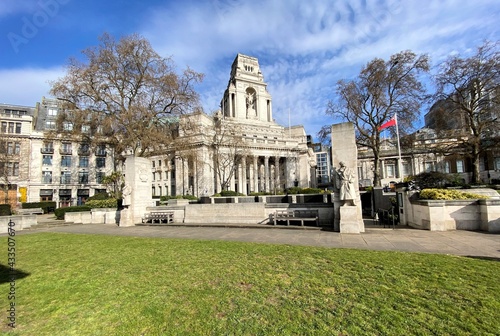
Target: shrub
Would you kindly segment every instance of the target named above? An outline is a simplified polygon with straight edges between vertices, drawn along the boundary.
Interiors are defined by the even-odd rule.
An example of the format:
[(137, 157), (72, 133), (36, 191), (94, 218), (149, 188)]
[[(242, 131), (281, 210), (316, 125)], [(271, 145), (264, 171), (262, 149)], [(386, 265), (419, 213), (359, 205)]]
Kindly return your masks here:
[(26, 202), (21, 204), (22, 209), (27, 209), (40, 208), (46, 213), (50, 212), (55, 210), (56, 206), (56, 202), (52, 201), (46, 201), (42, 202)]
[(87, 200), (84, 205), (93, 208), (116, 208), (117, 206), (117, 200), (114, 198), (106, 198), (108, 199), (96, 200)]
[(486, 196), (477, 194), (469, 193), (451, 189), (439, 189), (432, 188), (428, 189), (425, 189), (420, 192), (420, 199), (435, 200), (457, 200), (478, 199), (487, 199), (490, 197)]
[(422, 189), (433, 188), (452, 187), (465, 186), (465, 182), (463, 178), (458, 174), (449, 174), (438, 172), (432, 171), (434, 172), (427, 172), (421, 173), (415, 176), (410, 176), (405, 178), (405, 182), (414, 181), (416, 185)]
[(244, 194), (236, 192), (236, 191), (229, 190), (225, 190), (220, 192), (221, 196), (225, 197), (238, 196), (245, 196)]
[(0, 216), (10, 216), (11, 214), (11, 208), (10, 204), (1, 204), (0, 207)]
[(100, 192), (102, 193), (98, 193), (93, 196), (88, 198), (86, 204), (89, 201), (98, 200), (102, 200), (111, 199), (107, 192)]
[(322, 189), (316, 188), (306, 188), (296, 187), (292, 187), (285, 190), (289, 194), (318, 194), (326, 192)]
[(91, 211), (91, 208), (88, 206), (83, 205), (85, 206), (73, 206), (61, 208), (56, 209), (54, 212), (57, 219), (64, 219), (66, 211), (67, 212), (76, 212)]

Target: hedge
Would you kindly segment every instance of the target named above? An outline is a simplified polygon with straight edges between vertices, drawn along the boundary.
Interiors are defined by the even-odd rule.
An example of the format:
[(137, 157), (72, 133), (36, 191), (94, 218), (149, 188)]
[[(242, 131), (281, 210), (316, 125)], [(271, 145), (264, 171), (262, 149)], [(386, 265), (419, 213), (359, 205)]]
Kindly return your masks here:
[(65, 213), (68, 212), (76, 212), (91, 211), (91, 209), (89, 206), (83, 205), (85, 206), (74, 206), (59, 208), (54, 211), (55, 215), (57, 219), (64, 219)]
[(0, 216), (10, 216), (11, 214), (11, 208), (10, 204), (0, 204)]
[(108, 198), (106, 199), (98, 200), (96, 199), (92, 200), (88, 200), (85, 202), (85, 206), (87, 206), (91, 208), (116, 208), (117, 206), (117, 200), (114, 198)]
[(44, 213), (48, 213), (50, 209), (53, 212), (55, 208), (56, 210), (56, 202), (54, 201), (45, 201), (43, 202), (26, 202), (21, 204), (22, 209), (24, 209), (42, 208), (42, 209)]
[(488, 199), (489, 197), (487, 196), (476, 194), (464, 192), (452, 189), (442, 189), (428, 188), (430, 189), (425, 189), (420, 192), (420, 199), (433, 200), (457, 200), (478, 199)]

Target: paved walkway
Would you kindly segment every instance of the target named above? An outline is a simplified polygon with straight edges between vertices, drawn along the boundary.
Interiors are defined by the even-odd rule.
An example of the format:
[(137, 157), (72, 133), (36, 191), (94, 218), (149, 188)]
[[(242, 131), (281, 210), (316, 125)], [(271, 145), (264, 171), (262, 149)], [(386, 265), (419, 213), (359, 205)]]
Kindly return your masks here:
[(481, 232), (461, 231), (433, 232), (408, 228), (392, 228), (368, 227), (365, 233), (359, 234), (343, 234), (330, 231), (315, 229), (305, 230), (293, 229), (235, 227), (171, 226), (146, 226), (124, 227), (108, 224), (86, 224), (43, 228), (19, 232), (19, 234), (25, 234), (37, 232), (59, 232), (83, 234), (102, 234), (122, 236), (193, 239), (222, 240), (264, 243), (302, 245), (335, 248), (348, 248), (433, 253), (490, 258), (500, 261), (500, 234), (492, 234)]

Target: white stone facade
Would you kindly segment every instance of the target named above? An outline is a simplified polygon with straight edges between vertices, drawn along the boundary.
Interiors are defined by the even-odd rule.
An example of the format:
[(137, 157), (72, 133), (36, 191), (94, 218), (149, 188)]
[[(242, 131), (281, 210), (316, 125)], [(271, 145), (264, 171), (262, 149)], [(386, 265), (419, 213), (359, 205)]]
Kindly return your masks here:
[[(210, 196), (221, 191), (226, 177), (230, 176), (224, 187), (228, 190), (232, 190), (243, 194), (260, 193), (274, 193), (294, 186), (309, 187), (311, 183), (311, 171), (316, 165), (315, 156), (312, 149), (308, 148), (305, 130), (301, 125), (288, 128), (276, 124), (272, 117), (272, 101), (256, 58), (238, 54), (232, 64), (230, 79), (221, 103), (221, 110), (213, 116), (201, 113), (181, 116), (180, 125), (196, 125), (180, 133), (189, 145), (152, 158), (153, 179), (152, 188), (153, 196), (180, 195)], [(231, 143), (218, 143), (215, 139), (218, 131), (214, 125), (217, 120), (237, 135)], [(214, 155), (231, 155), (231, 151), (237, 152), (237, 158), (222, 171)], [(216, 144), (218, 149), (214, 150)]]

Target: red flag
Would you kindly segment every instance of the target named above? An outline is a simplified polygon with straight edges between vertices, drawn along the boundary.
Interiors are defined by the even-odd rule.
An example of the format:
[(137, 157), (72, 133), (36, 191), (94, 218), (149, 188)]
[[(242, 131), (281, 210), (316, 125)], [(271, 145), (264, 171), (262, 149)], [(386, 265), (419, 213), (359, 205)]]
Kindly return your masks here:
[(382, 130), (388, 127), (395, 126), (396, 124), (396, 120), (394, 115), (390, 120), (383, 124), (378, 128), (378, 130)]

